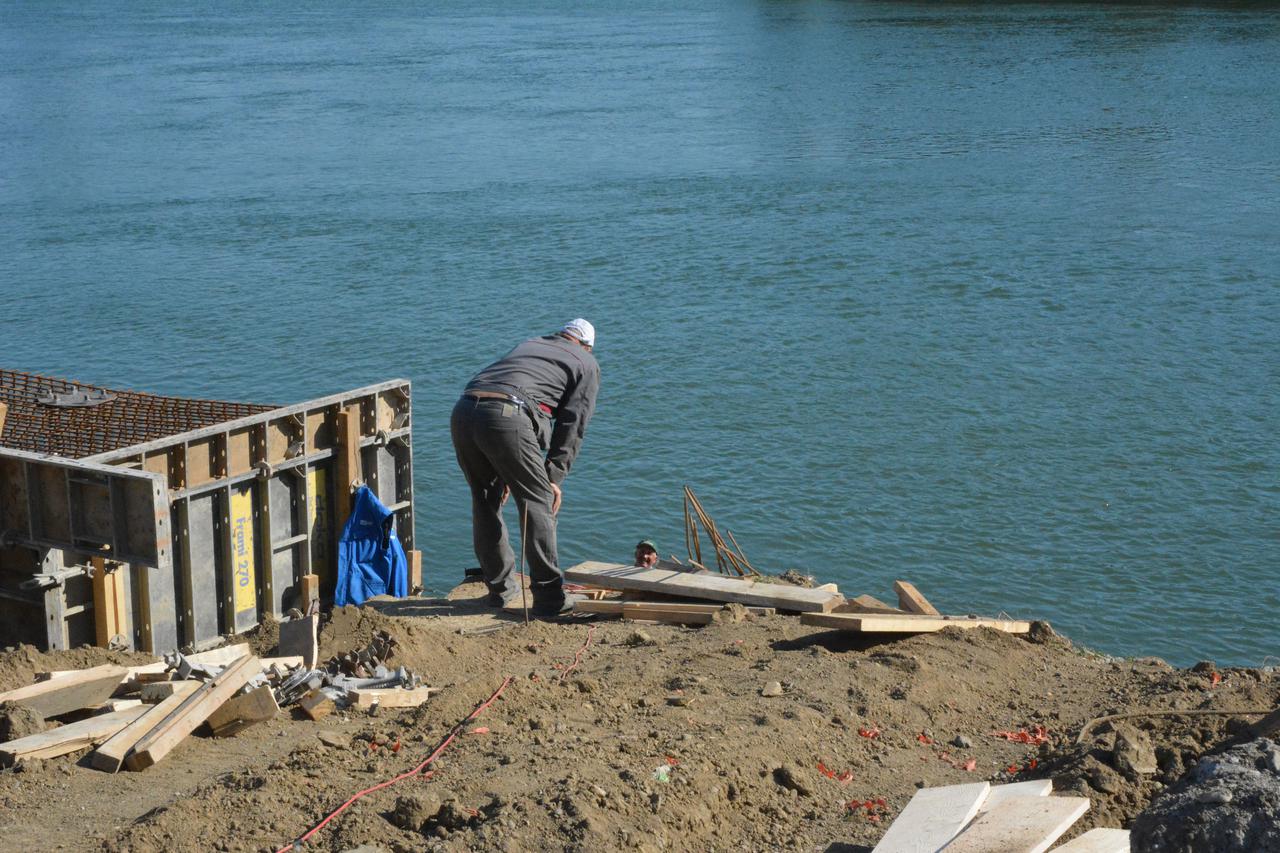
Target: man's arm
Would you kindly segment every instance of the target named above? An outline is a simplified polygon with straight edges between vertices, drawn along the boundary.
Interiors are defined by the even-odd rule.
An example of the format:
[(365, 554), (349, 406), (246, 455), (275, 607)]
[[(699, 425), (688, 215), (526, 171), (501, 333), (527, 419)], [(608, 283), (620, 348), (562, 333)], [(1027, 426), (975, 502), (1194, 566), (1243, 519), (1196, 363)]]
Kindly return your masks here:
[(546, 463), (548, 478), (556, 486), (563, 482), (581, 446), (588, 423), (593, 413), (599, 385), (599, 368), (592, 365), (593, 369), (585, 373), (581, 379), (557, 408), (555, 424), (551, 438)]

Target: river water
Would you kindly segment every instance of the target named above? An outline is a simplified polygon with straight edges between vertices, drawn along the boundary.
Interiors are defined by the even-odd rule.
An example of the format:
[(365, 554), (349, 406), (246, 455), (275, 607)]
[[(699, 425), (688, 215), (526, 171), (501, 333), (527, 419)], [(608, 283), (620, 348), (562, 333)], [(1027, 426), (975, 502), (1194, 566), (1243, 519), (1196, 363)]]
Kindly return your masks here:
[(1080, 643), (1106, 653), (1259, 665), (1280, 652), (1280, 449), (1280, 6), (1272, 4), (763, 2), (748, 0), (259, 4), (5, 2), (0, 15), (0, 364), (170, 394), (288, 403), (396, 376), (414, 381), (418, 535), (432, 588), (445, 589), (472, 564), (467, 497), (448, 442), (448, 411), (468, 376), (518, 341), (581, 315), (596, 323), (603, 384), (597, 416), (567, 486), (560, 528), (562, 561), (625, 559), (642, 536), (683, 557), (681, 486), (688, 483), (759, 568), (800, 570), (891, 601), (893, 579), (908, 578), (944, 610), (1046, 618)]

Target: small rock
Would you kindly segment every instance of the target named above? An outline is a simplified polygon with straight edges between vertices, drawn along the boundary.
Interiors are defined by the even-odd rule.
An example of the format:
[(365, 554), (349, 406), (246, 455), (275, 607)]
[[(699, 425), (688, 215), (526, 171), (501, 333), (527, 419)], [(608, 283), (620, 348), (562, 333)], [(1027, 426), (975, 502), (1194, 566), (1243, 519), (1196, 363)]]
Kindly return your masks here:
[(667, 702), (669, 705), (679, 707), (686, 707), (692, 704), (694, 700), (694, 697), (683, 695), (668, 697)]
[(635, 630), (625, 640), (626, 645), (635, 647), (646, 646), (655, 646), (657, 643), (652, 636), (642, 630)]
[(575, 680), (574, 685), (580, 693), (589, 694), (598, 692), (601, 688), (601, 682), (597, 679), (584, 675)]
[(768, 681), (761, 690), (760, 695), (764, 697), (777, 697), (783, 695), (783, 689), (781, 683), (777, 681)]
[(317, 738), (325, 745), (336, 748), (347, 748), (350, 744), (350, 738), (338, 732), (325, 730), (317, 733)]
[(1113, 750), (1112, 763), (1115, 768), (1131, 778), (1155, 774), (1160, 771), (1156, 755), (1147, 734), (1129, 726), (1120, 723), (1116, 727), (1115, 744)]
[(776, 784), (801, 796), (809, 796), (812, 792), (812, 787), (806, 778), (806, 774), (800, 769), (785, 765), (774, 769), (773, 777)]
[(1223, 788), (1210, 789), (1199, 792), (1196, 796), (1196, 801), (1208, 804), (1226, 804), (1231, 802), (1233, 798), (1233, 794), (1229, 789)]
[(1215, 661), (1203, 660), (1196, 663), (1191, 669), (1192, 672), (1203, 674), (1213, 673), (1217, 670)]
[(416, 832), (421, 832), (429, 820), (434, 817), (440, 806), (440, 800), (430, 795), (410, 794), (399, 796), (396, 801), (395, 805), (388, 819), (394, 825), (400, 828)]
[(962, 734), (958, 734), (951, 740), (951, 744), (962, 749), (968, 749), (972, 747), (972, 742), (969, 738)]

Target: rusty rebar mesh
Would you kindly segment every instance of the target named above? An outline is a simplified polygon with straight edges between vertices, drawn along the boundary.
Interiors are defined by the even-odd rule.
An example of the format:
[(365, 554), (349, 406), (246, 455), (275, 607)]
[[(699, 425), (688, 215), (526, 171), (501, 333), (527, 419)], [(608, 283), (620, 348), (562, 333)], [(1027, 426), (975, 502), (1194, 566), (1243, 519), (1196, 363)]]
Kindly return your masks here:
[[(36, 374), (0, 369), (0, 402), (8, 404), (8, 412), (0, 432), (0, 446), (33, 452), (48, 453), (67, 458), (81, 458), (162, 438), (271, 410), (277, 406), (159, 396), (146, 393), (113, 389)], [(65, 408), (38, 401), (42, 396), (76, 391), (103, 391), (114, 396), (115, 400), (91, 406)]]

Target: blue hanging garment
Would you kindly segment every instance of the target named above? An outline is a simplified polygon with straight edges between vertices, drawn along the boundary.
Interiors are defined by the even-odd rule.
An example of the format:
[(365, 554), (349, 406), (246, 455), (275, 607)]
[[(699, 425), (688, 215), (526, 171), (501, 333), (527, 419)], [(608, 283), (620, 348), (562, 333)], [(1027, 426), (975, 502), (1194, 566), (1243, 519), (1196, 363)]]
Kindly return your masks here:
[(394, 530), (394, 513), (382, 504), (366, 486), (361, 486), (355, 494), (352, 512), (344, 527), (339, 543), (338, 572), (334, 601), (334, 605), (361, 604), (370, 597), (386, 594), (401, 598), (407, 595), (408, 575), (406, 554)]

